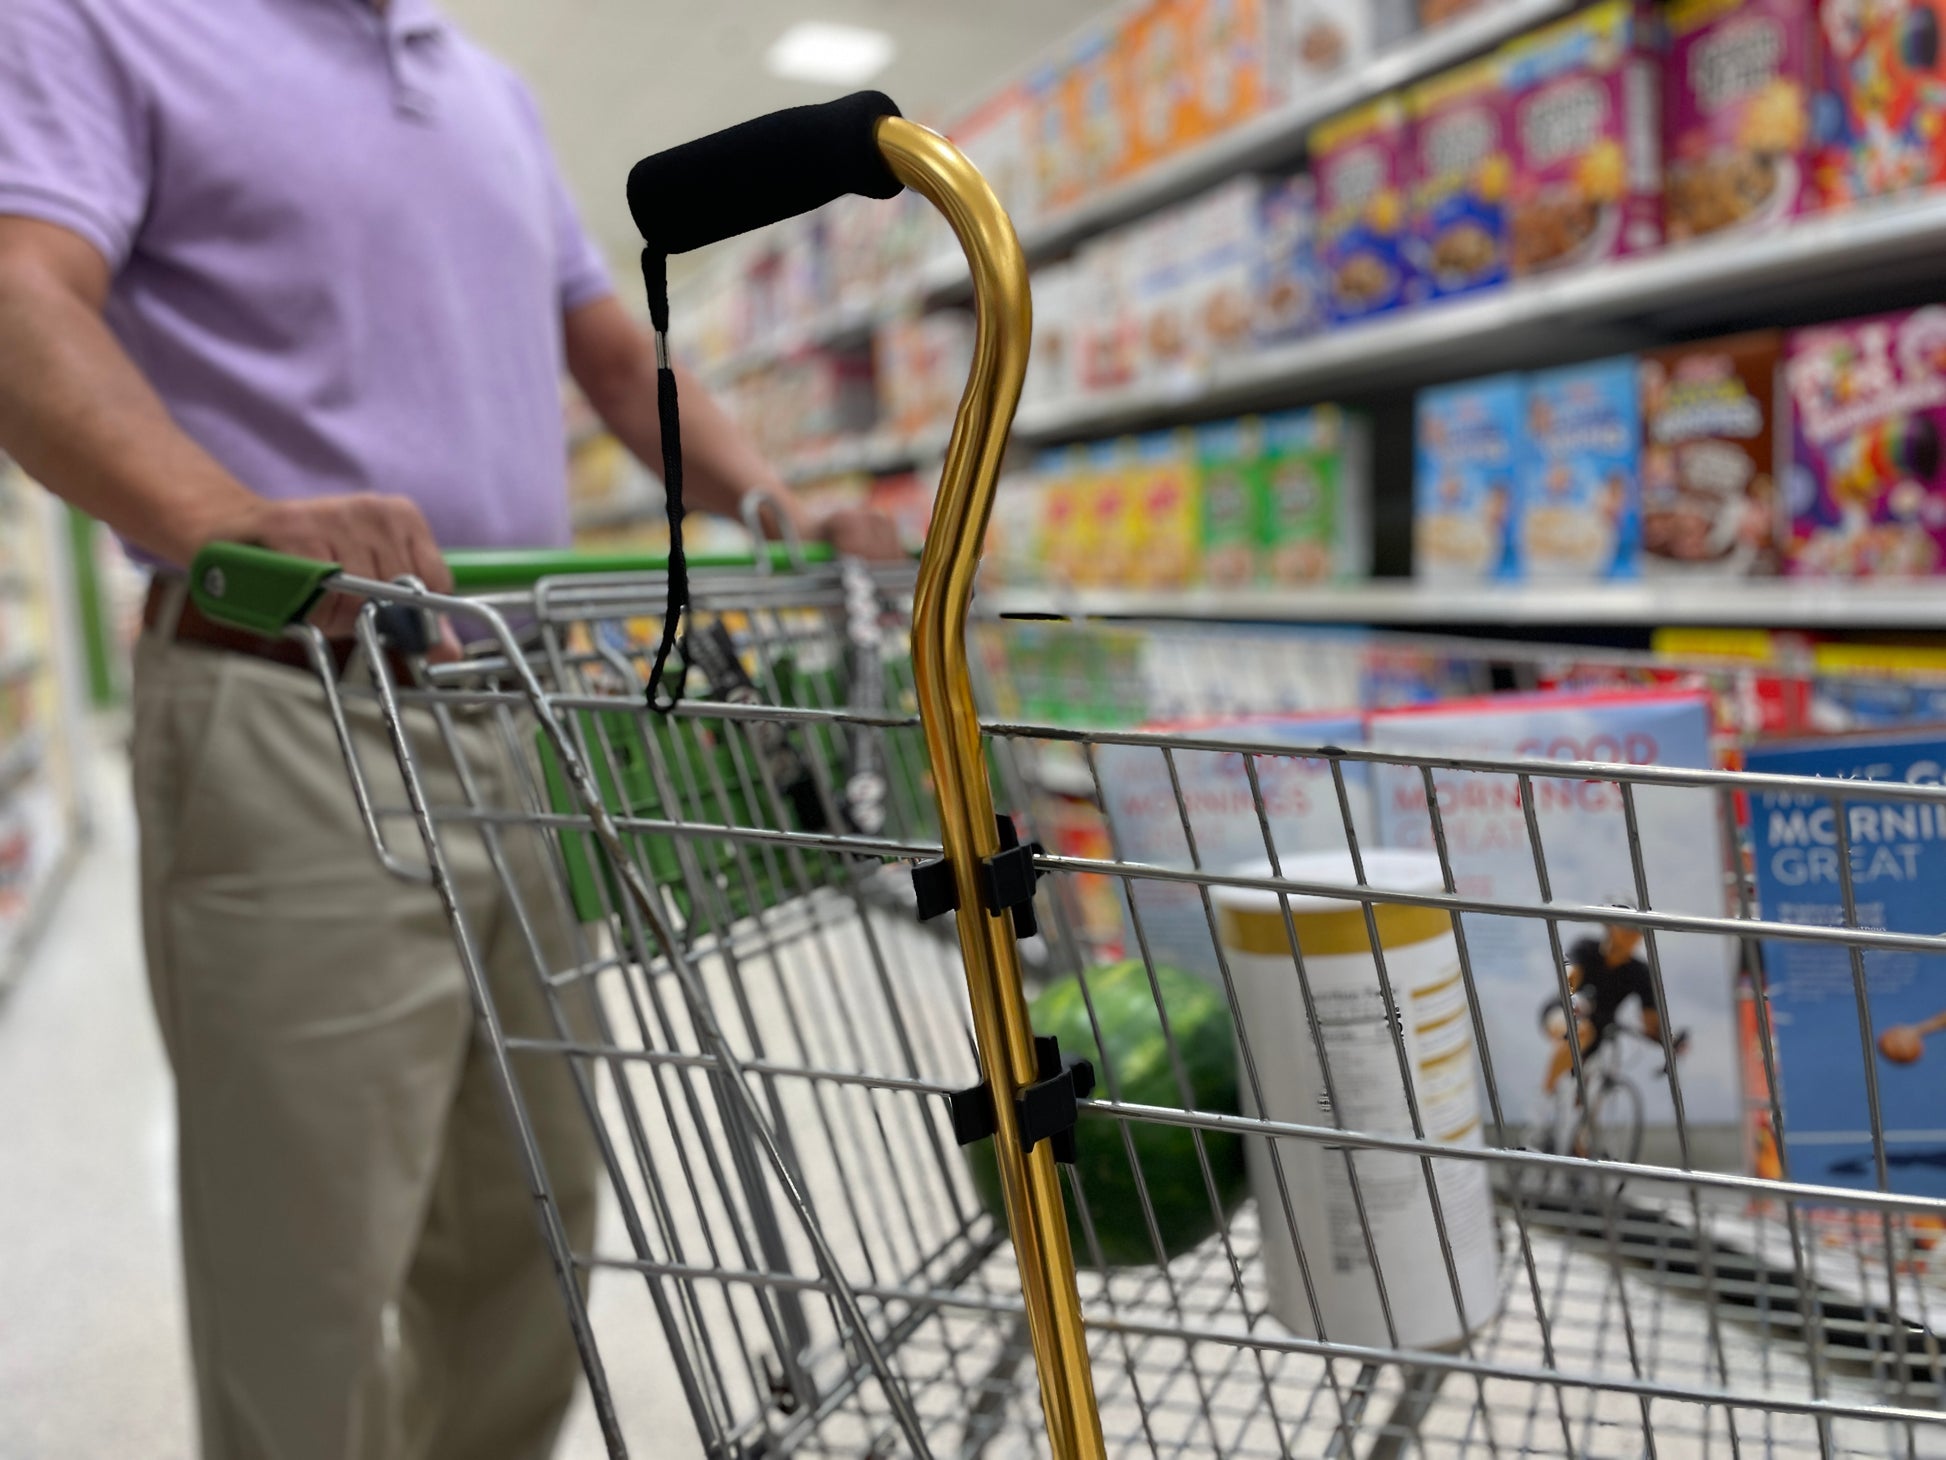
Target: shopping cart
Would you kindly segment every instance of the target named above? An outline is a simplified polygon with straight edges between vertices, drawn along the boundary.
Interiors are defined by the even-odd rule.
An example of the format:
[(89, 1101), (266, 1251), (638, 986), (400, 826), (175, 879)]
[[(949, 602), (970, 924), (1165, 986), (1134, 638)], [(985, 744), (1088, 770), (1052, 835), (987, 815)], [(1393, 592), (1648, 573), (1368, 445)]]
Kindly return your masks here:
[[(1840, 924), (1759, 914), (1726, 849), (1700, 912), (1646, 857), (1638, 819), (1652, 801), (1693, 800), (1731, 848), (1753, 797), (1858, 797), (1829, 782), (1599, 763), (1385, 753), (1217, 735), (1102, 732), (977, 718), (965, 640), (974, 569), (1025, 356), (1027, 302), (1018, 245), (990, 193), (948, 143), (897, 119), (867, 119), (877, 154), (950, 217), (972, 263), (981, 342), (917, 575), (777, 548), (690, 566), (691, 696), (671, 709), (659, 659), (672, 575), (647, 562), (456, 560), (452, 596), (233, 547), (206, 552), (191, 579), (203, 611), (309, 643), (377, 854), (441, 896), (470, 981), (610, 1454), (667, 1453), (678, 1401), (708, 1455), (1946, 1455), (1941, 1301), (1927, 1253), (1946, 1201), (1902, 1193), (1876, 1078), (1867, 960), (1946, 954), (1946, 938), (1873, 931), (1847, 875)], [(1859, 1021), (1872, 1177), (1862, 1188), (1746, 1174), (1688, 1114), (1683, 1087), (1698, 1059), (1664, 1058), (1668, 1131), (1635, 1161), (1530, 1149), (1484, 1028), (1489, 934), (1510, 922), (1541, 937), (1559, 971), (1565, 939), (1596, 921), (1636, 927), (1658, 986), (1695, 941), (1761, 980), (1760, 947), (1788, 942), (1834, 952)], [(1098, 800), (1146, 759), (1183, 834), (1177, 858), (1047, 853), (994, 812), (1033, 812), (1018, 772), (1050, 744), (1078, 754)], [(527, 1092), (543, 1070), (570, 1076), (605, 1174), (611, 1216), (593, 1247), (571, 1241)], [(1478, 896), (1445, 833), (1441, 789), (1460, 777), (1515, 796), (1535, 877), (1529, 896)], [(1621, 910), (1555, 887), (1539, 801), (1553, 788), (1604, 787), (1620, 831)], [(1205, 865), (1183, 774), (1193, 757), (1221, 758), (1262, 847), (1244, 864)], [(1428, 848), (1415, 862), (1367, 845), (1353, 788), (1380, 774), (1423, 792)], [(1340, 813), (1343, 841), (1323, 862), (1280, 846), (1272, 784), (1302, 766)], [(361, 598), (358, 664), (343, 682), (303, 614), (327, 588)], [(1127, 956), (1114, 963), (1067, 910), (1080, 878), (1110, 878), (1125, 908)], [(1212, 966), (1194, 990), (1157, 949), (1156, 892), (1205, 935)], [(488, 920), (545, 1017), (513, 1022), (487, 950)], [(471, 646), (462, 662), (397, 667), (427, 640), (423, 614), (446, 615)], [(1790, 1150), (1770, 1025), (1756, 1021), (1771, 1132)], [(1937, 786), (1873, 786), (1871, 794), (1940, 814)], [(1038, 1011), (1066, 1009), (1061, 1040), (1035, 1039), (1028, 976)], [(1834, 866), (1849, 868), (1848, 817), (1837, 815)]]

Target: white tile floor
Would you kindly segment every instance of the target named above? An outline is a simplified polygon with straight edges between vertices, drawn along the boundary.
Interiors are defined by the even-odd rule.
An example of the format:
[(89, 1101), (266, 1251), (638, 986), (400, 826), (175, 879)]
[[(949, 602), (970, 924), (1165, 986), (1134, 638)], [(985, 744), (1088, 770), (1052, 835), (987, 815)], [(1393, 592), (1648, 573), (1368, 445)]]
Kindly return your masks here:
[(175, 1233), (171, 1085), (152, 1017), (140, 955), (132, 822), (121, 766), (110, 762), (100, 778), (97, 839), (66, 891), (44, 940), (12, 992), (0, 997), (0, 1380), (0, 1460), (187, 1460), (194, 1454)]

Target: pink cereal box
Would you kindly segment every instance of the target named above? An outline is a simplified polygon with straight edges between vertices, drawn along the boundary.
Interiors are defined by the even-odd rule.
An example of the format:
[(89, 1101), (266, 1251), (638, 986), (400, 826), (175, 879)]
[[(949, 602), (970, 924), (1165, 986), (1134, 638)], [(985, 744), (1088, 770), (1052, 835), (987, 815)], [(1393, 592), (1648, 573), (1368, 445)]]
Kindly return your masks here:
[(1653, 249), (1662, 241), (1659, 95), (1659, 27), (1654, 7), (1631, 0), (1604, 0), (1508, 46), (1502, 56), (1513, 107), (1514, 173), (1509, 229), (1514, 274), (1585, 265)]
[(1791, 519), (1785, 569), (1796, 575), (1862, 577), (1930, 575), (1939, 571), (1946, 538), (1946, 361), (1946, 305), (1796, 330), (1787, 337), (1785, 371), (1793, 418), (1793, 455), (1785, 492)]
[(1665, 229), (1671, 242), (1728, 229), (1758, 231), (1783, 224), (1807, 206), (1811, 193), (1807, 151), (1815, 46), (1814, 0), (1677, 0), (1667, 9), (1668, 49), (1664, 75)]
[(1344, 323), (1389, 311), (1409, 302), (1418, 290), (1407, 241), (1406, 190), (1409, 172), (1409, 124), (1401, 97), (1390, 93), (1317, 126), (1310, 134), (1311, 169), (1317, 186), (1318, 241), (1331, 322)]
[(1903, 193), (1946, 181), (1946, 45), (1942, 45), (1942, 16), (1938, 0), (1819, 0), (1818, 10), (1825, 65), (1825, 94), (1818, 115), (1816, 172), (1820, 199), (1825, 206), (1842, 207), (1875, 196)]

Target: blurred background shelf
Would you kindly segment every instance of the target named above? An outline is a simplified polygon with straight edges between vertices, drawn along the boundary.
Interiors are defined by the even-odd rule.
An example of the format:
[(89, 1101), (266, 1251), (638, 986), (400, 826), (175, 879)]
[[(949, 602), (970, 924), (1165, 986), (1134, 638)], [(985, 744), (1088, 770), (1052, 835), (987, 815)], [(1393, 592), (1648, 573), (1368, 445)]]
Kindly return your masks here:
[[(1040, 265), (1064, 255), (1082, 240), (1170, 205), (1242, 172), (1293, 165), (1302, 157), (1308, 132), (1316, 123), (1387, 92), (1435, 74), (1575, 8), (1577, 0), (1510, 0), (1463, 17), (1376, 54), (1356, 69), (1208, 141), (1150, 165), (1142, 171), (1083, 200), (1021, 225), (1017, 233), (1029, 264)], [(715, 363), (705, 372), (712, 381), (730, 381), (808, 348), (857, 344), (884, 320), (967, 297), (971, 285), (962, 259), (955, 254), (933, 260), (906, 277), (888, 282), (884, 292), (871, 300), (851, 300)]]
[(983, 593), (976, 602), (985, 613), (1008, 617), (1167, 619), (1388, 626), (1420, 628), (1556, 628), (1568, 625), (1626, 628), (1671, 626), (1946, 631), (1946, 590), (1932, 582), (1818, 582), (1799, 580), (1696, 582), (1657, 579), (1630, 583), (1493, 584), (1454, 586), (1385, 580), (1310, 589), (1067, 590), (1019, 588)]
[(1946, 199), (1934, 194), (1807, 220), (1775, 234), (1698, 242), (1580, 272), (1526, 280), (1495, 291), (1434, 304), (1272, 348), (1230, 356), (1204, 376), (1160, 381), (1117, 392), (1081, 396), (1020, 411), (1014, 433), (1021, 440), (1050, 441), (1225, 411), (1406, 390), (1458, 376), (1479, 376), (1504, 368), (1539, 366), (1699, 332), (1737, 329), (1755, 321), (1792, 323), (1839, 309), (1873, 308), (1935, 289), (1946, 238)]

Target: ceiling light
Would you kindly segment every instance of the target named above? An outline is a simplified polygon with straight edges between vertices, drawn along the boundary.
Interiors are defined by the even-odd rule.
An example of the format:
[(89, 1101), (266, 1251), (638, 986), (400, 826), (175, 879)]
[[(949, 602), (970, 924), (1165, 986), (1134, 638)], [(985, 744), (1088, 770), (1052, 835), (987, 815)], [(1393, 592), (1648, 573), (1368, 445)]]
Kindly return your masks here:
[(784, 79), (823, 85), (856, 86), (879, 74), (893, 59), (896, 49), (892, 36), (879, 30), (821, 22), (800, 22), (787, 28), (767, 50), (764, 62), (769, 73)]

